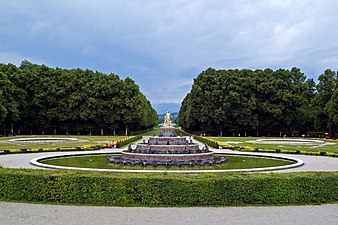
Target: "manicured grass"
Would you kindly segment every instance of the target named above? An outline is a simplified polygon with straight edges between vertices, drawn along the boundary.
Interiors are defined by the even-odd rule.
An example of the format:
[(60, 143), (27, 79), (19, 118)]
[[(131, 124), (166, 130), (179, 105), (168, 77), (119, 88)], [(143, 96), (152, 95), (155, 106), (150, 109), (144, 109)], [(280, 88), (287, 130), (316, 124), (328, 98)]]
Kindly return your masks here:
[(226, 156), (229, 160), (227, 163), (218, 165), (192, 166), (180, 166), (182, 167), (174, 166), (167, 167), (163, 166), (145, 166), (128, 165), (124, 166), (120, 164), (112, 164), (108, 163), (107, 158), (111, 155), (96, 155), (94, 156), (82, 156), (70, 157), (58, 158), (41, 161), (43, 163), (52, 165), (74, 167), (90, 168), (111, 169), (152, 170), (217, 170), (236, 169), (240, 169), (257, 168), (279, 166), (288, 165), (292, 163), (292, 162), (286, 160), (270, 159), (271, 158), (254, 157)]
[[(23, 135), (25, 136), (3, 137), (0, 138), (0, 150), (11, 150), (12, 152), (19, 151), (22, 149), (37, 149), (41, 148), (45, 149), (56, 148), (65, 148), (96, 145), (101, 144), (105, 144), (110, 143), (113, 141), (119, 140), (125, 138), (124, 136), (95, 136), (75, 135), (71, 136), (61, 135)], [(17, 138), (74, 138), (85, 141), (83, 142), (69, 142), (49, 143), (12, 143), (7, 141), (11, 139), (15, 139)]]
[[(210, 137), (211, 139), (222, 142), (241, 142), (239, 143), (230, 143), (230, 145), (235, 146), (245, 147), (248, 146), (252, 148), (266, 149), (270, 149), (275, 150), (275, 149), (288, 150), (300, 150), (312, 152), (321, 152), (319, 151), (328, 152), (333, 152), (338, 153), (338, 141), (330, 140), (324, 140), (323, 138), (324, 141), (330, 143), (334, 143), (331, 145), (332, 144), (322, 145), (299, 145), (277, 144), (263, 144), (251, 143), (248, 141), (253, 141), (259, 139), (268, 139), (265, 137), (214, 137)], [(309, 139), (312, 140), (320, 140), (318, 139)], [(277, 138), (272, 138), (275, 139)]]
[(160, 133), (160, 128), (161, 127), (158, 126), (154, 127), (154, 129), (148, 132), (141, 134), (143, 136), (158, 136)]

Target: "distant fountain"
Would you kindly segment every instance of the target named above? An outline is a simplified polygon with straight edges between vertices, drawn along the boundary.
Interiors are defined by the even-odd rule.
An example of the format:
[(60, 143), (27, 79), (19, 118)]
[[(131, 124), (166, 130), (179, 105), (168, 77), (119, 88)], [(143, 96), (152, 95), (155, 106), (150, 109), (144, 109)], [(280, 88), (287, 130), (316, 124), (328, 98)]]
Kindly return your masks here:
[(219, 164), (227, 162), (227, 157), (220, 157), (216, 158), (206, 145), (201, 150), (197, 143), (193, 143), (191, 137), (178, 137), (172, 124), (170, 112), (167, 112), (164, 118), (164, 122), (163, 127), (161, 127), (160, 135), (148, 138), (143, 140), (143, 143), (137, 143), (135, 148), (131, 145), (129, 145), (127, 150), (122, 151), (122, 157), (114, 156), (110, 156), (107, 160), (111, 163), (118, 163), (136, 165), (154, 165), (152, 166), (161, 165), (169, 166), (173, 165), (175, 166), (188, 165), (208, 165)]

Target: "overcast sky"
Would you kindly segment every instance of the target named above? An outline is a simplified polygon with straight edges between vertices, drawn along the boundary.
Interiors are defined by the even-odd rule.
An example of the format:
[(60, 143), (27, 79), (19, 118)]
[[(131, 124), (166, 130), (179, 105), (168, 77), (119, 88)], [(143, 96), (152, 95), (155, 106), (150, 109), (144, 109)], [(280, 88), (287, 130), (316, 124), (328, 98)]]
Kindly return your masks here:
[(78, 0), (49, 0), (0, 0), (0, 63), (13, 63), (18, 65), (25, 59), (37, 64), (44, 64), (51, 67), (91, 69), (106, 73), (116, 73), (122, 78), (129, 76), (139, 84), (141, 90), (160, 113), (167, 108), (172, 111), (177, 111), (182, 100), (190, 89), (194, 78), (201, 72), (209, 67), (220, 69), (263, 69), (268, 67), (273, 69), (299, 67), (310, 78), (317, 78), (327, 68), (338, 70), (338, 0), (278, 0), (274, 1), (256, 0), (247, 1), (239, 0), (111, 0), (82, 1)]

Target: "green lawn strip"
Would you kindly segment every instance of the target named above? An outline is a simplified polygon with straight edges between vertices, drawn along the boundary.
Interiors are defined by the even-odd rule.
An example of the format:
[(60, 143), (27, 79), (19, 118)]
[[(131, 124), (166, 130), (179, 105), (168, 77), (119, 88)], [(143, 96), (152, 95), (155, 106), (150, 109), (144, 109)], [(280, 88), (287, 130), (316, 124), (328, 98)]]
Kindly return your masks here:
[[(11, 150), (11, 152), (20, 152), (20, 149), (29, 149), (32, 151), (37, 151), (42, 148), (44, 151), (53, 150), (60, 148), (59, 150), (67, 150), (72, 148), (81, 147), (83, 148), (93, 146), (99, 145), (103, 145), (119, 140), (127, 138), (123, 136), (79, 136), (73, 135), (75, 136), (57, 135), (24, 135), (26, 136), (4, 137), (0, 138), (0, 150)], [(70, 142), (48, 143), (11, 143), (7, 141), (11, 139), (15, 139), (17, 138), (75, 138), (81, 140), (85, 140), (85, 142)]]
[(17, 201), (47, 203), (95, 205), (124, 206), (168, 206), (172, 207), (195, 206), (231, 206), (254, 205), (294, 205), (332, 203), (338, 202), (338, 172), (283, 173), (245, 174), (196, 174), (192, 175), (163, 173), (157, 174), (130, 174), (104, 173), (77, 171), (54, 171), (19, 169), (8, 169), (0, 168), (0, 201)]
[(45, 160), (40, 162), (46, 164), (53, 165), (71, 167), (89, 168), (112, 169), (120, 169), (143, 170), (216, 170), (239, 169), (258, 168), (280, 166), (288, 165), (292, 163), (292, 162), (285, 160), (257, 157), (231, 156), (226, 156), (229, 160), (227, 163), (218, 165), (191, 166), (171, 166), (167, 167), (163, 166), (146, 166), (130, 165), (112, 164), (108, 163), (107, 159), (111, 154), (109, 155), (100, 155), (68, 157), (65, 157)]
[(158, 136), (160, 133), (160, 127), (154, 127), (154, 129), (145, 133), (140, 134), (143, 136)]
[[(302, 151), (310, 153), (319, 153), (321, 152), (334, 153), (338, 154), (338, 142), (333, 140), (323, 140), (330, 143), (335, 143), (331, 145), (320, 145), (317, 147), (312, 147), (315, 145), (303, 145), (271, 144), (266, 144), (252, 143), (248, 141), (253, 141), (259, 139), (266, 139), (264, 138), (258, 138), (248, 137), (244, 138), (236, 137), (208, 137), (206, 138), (211, 139), (220, 142), (242, 142), (240, 143), (230, 143), (229, 145), (233, 147), (249, 147), (248, 150), (251, 150), (256, 148), (264, 150), (270, 150), (274, 151), (277, 149), (279, 149), (287, 151), (289, 150), (294, 151)], [(318, 139), (312, 139), (315, 140), (320, 140)], [(244, 150), (246, 149), (241, 149)]]

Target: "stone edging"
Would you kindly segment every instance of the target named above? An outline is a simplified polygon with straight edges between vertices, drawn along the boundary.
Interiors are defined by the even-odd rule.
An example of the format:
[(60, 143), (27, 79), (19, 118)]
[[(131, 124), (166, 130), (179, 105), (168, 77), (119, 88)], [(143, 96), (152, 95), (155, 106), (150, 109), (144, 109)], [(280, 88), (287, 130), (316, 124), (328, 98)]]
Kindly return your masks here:
[[(58, 155), (54, 155), (39, 157), (31, 160), (30, 163), (35, 166), (51, 169), (68, 170), (90, 171), (103, 172), (131, 173), (164, 173), (162, 172), (171, 173), (183, 173), (187, 174), (188, 173), (192, 174), (199, 173), (218, 173), (241, 172), (263, 172), (268, 171), (283, 170), (298, 167), (303, 165), (304, 163), (302, 160), (295, 158), (287, 156), (279, 156), (259, 154), (241, 153), (216, 153), (221, 154), (242, 156), (246, 156), (259, 157), (280, 159), (289, 160), (295, 162), (294, 164), (282, 166), (261, 168), (243, 169), (219, 170), (134, 170), (112, 169), (105, 169), (85, 168), (69, 167), (49, 165), (38, 162), (42, 160), (55, 158), (71, 156), (92, 155), (107, 154), (107, 152), (87, 152), (85, 153), (75, 153)], [(113, 153), (118, 153), (117, 151)]]

